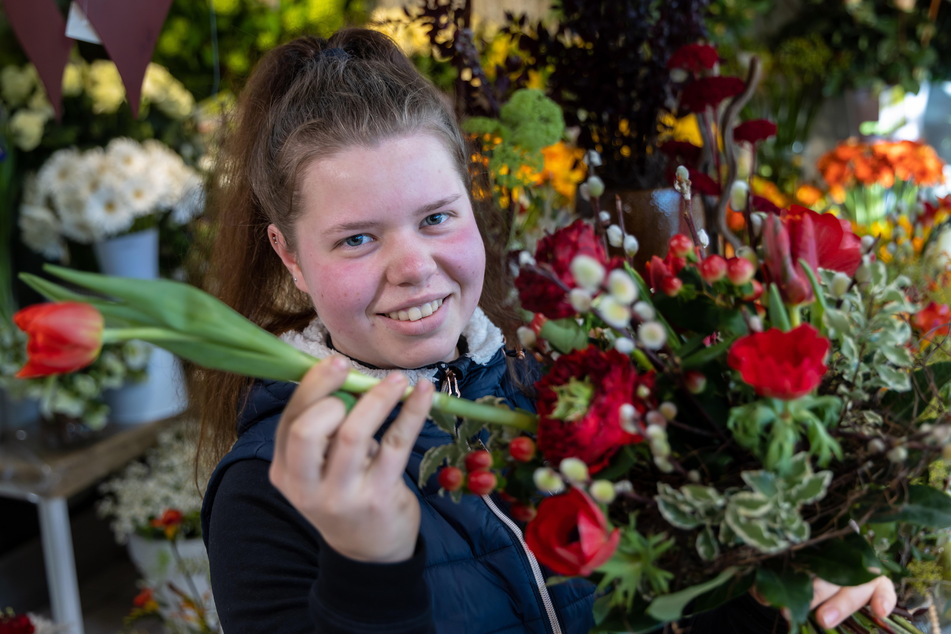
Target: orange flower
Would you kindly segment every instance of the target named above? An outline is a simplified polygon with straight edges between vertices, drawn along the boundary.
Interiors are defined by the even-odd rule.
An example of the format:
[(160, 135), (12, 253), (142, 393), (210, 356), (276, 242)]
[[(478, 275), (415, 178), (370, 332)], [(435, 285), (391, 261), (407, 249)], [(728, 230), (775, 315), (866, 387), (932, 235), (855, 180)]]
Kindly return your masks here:
[(585, 172), (581, 162), (585, 152), (580, 148), (572, 147), (563, 142), (542, 148), (544, 159), (544, 166), (541, 173), (537, 175), (536, 184), (550, 182), (557, 193), (568, 199), (573, 199), (577, 185), (584, 180)]
[(932, 301), (928, 305), (913, 316), (911, 321), (914, 328), (920, 332), (924, 340), (930, 342), (939, 337), (945, 337), (951, 334), (951, 307), (944, 304), (939, 304)]
[(73, 372), (91, 364), (98, 356), (102, 346), (104, 323), (102, 315), (94, 308), (87, 304), (74, 302), (63, 302), (32, 305), (19, 311), (14, 316), (15, 324), (28, 335), (27, 353), (28, 357), (27, 364), (16, 373), (16, 378), (31, 378)]
[(180, 529), (184, 517), (181, 511), (174, 509), (166, 509), (161, 517), (152, 519), (150, 523), (154, 528), (162, 528), (168, 540), (174, 539)]
[(133, 600), (133, 606), (145, 613), (153, 613), (158, 611), (158, 605), (151, 588), (143, 588), (136, 596)]

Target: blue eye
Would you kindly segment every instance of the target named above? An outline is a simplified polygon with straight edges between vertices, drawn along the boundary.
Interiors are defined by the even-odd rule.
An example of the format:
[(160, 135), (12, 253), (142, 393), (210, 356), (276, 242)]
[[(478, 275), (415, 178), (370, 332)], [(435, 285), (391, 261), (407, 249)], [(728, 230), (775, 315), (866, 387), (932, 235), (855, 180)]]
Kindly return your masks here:
[(346, 246), (351, 247), (355, 247), (360, 246), (364, 244), (369, 241), (370, 237), (368, 234), (358, 234), (347, 238), (341, 243)]
[(437, 225), (441, 224), (447, 220), (449, 214), (442, 212), (438, 212), (440, 213), (435, 213), (428, 216), (424, 219), (423, 224), (429, 226)]

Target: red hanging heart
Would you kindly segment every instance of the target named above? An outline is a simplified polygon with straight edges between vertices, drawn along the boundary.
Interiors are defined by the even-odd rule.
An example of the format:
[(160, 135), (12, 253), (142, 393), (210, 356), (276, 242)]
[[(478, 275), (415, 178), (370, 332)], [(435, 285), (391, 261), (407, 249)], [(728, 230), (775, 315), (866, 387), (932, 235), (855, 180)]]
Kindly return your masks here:
[(102, 42), (107, 52), (116, 65), (126, 89), (127, 98), (134, 116), (138, 115), (143, 79), (172, 0), (84, 0), (81, 6)]
[(28, 58), (36, 68), (58, 121), (62, 118), (62, 87), (63, 73), (74, 41), (65, 35), (66, 22), (54, 0), (3, 0), (4, 10), (16, 36)]

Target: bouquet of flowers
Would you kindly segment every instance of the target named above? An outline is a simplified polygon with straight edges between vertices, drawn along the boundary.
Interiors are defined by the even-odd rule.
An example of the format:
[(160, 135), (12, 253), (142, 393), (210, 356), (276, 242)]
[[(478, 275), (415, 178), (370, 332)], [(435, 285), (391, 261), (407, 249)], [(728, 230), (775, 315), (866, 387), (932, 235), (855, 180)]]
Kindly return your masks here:
[[(654, 256), (643, 273), (628, 263), (637, 244), (609, 214), (599, 213), (594, 224), (579, 220), (540, 240), (534, 253), (521, 252), (516, 285), (529, 322), (520, 332), (521, 344), (546, 370), (536, 385), (537, 416), (487, 403), (470, 403), (440, 393), (434, 401), (433, 419), (458, 440), (428, 453), (420, 477), (436, 476), (449, 494), (500, 492), (511, 504), (512, 515), (526, 521), (526, 541), (541, 562), (559, 574), (590, 576), (603, 590), (595, 612), (600, 630), (645, 631), (719, 604), (753, 587), (772, 605), (785, 608), (794, 626), (819, 631), (809, 618), (813, 574), (838, 585), (858, 585), (883, 572), (897, 581), (904, 606), (941, 605), (951, 510), (948, 483), (951, 373), (948, 334), (940, 312), (915, 301), (909, 279), (874, 257), (874, 239), (855, 236), (850, 225), (834, 216), (795, 206), (760, 218), (747, 233), (754, 240), (729, 257), (707, 253), (689, 237), (675, 235), (664, 258)], [(61, 302), (80, 301), (129, 329), (102, 329), (105, 341), (138, 336), (204, 365), (264, 377), (298, 380), (315, 360), (280, 342), (200, 291), (168, 280), (126, 280), (48, 267), (59, 278), (112, 298), (88, 297), (36, 277), (27, 278), (36, 289)], [(909, 611), (900, 609), (883, 628), (910, 632)], [(353, 373), (343, 389), (363, 392), (375, 380)], [(874, 631), (879, 625), (860, 612), (851, 627)], [(677, 189), (690, 193), (686, 170), (678, 170)], [(186, 310), (203, 319), (182, 319)]]
[(116, 138), (105, 147), (82, 151), (72, 148), (57, 151), (45, 162), (24, 192), (20, 213), (19, 224), (24, 244), (51, 260), (64, 261), (68, 259), (67, 239), (84, 244), (90, 244), (107, 238), (156, 226), (163, 221), (177, 227), (185, 224), (201, 211), (202, 203), (202, 179), (194, 169), (186, 165), (179, 155), (160, 142), (151, 140), (140, 143), (128, 138)]

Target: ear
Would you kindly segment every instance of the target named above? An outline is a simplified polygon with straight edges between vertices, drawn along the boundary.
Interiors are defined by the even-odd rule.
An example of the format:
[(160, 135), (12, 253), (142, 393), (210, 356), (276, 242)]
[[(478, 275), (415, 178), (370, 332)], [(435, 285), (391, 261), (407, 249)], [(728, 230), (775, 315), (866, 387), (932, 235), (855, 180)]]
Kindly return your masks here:
[(268, 242), (281, 260), (291, 276), (296, 287), (304, 293), (309, 293), (309, 291), (302, 271), (298, 263), (296, 254), (287, 247), (287, 243), (282, 233), (274, 224), (270, 224), (267, 229)]

